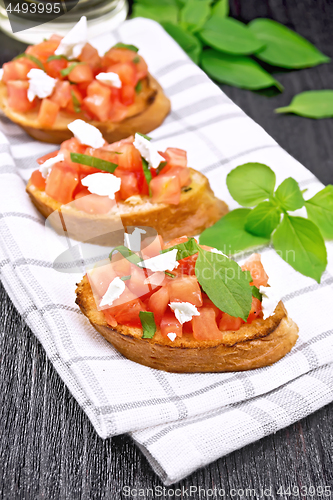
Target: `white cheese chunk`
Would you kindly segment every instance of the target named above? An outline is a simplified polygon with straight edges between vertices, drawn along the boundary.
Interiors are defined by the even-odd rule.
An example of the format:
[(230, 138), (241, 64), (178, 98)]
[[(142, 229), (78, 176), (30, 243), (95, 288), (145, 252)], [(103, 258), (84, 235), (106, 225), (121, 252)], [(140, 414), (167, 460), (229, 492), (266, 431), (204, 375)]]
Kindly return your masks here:
[(176, 338), (177, 337), (176, 333), (172, 332), (171, 332), (167, 334), (167, 337), (173, 342)]
[(146, 268), (154, 272), (162, 271), (171, 271), (176, 268), (179, 264), (177, 260), (176, 261), (178, 250), (176, 249), (171, 250), (171, 251), (164, 253), (143, 261), (137, 264), (140, 266)]
[(63, 162), (64, 160), (64, 154), (62, 153), (60, 153), (54, 157), (47, 159), (41, 166), (40, 164), (39, 170), (44, 178), (46, 178), (50, 171), (53, 165), (59, 162)]
[(89, 146), (93, 148), (100, 148), (104, 146), (105, 142), (101, 132), (95, 127), (80, 119), (77, 119), (69, 124), (68, 128), (73, 134), (75, 138), (79, 140), (80, 143)]
[(29, 101), (32, 102), (36, 96), (42, 99), (47, 97), (52, 94), (57, 80), (53, 78), (48, 75), (41, 69), (32, 68), (28, 73), (29, 85), (27, 96)]
[(154, 286), (158, 286), (162, 284), (162, 283), (165, 278), (165, 273), (161, 271), (159, 271), (152, 274), (152, 275), (148, 277), (144, 280), (144, 284), (146, 285), (150, 284)]
[(159, 164), (165, 160), (158, 152), (156, 148), (151, 144), (151, 142), (139, 134), (135, 134), (134, 146), (139, 151), (141, 155), (148, 163), (152, 168), (158, 168)]
[(124, 245), (132, 251), (135, 252), (139, 252), (141, 249), (141, 234), (146, 234), (145, 230), (139, 228), (135, 228), (133, 232), (131, 234), (127, 233), (124, 234)]
[(87, 19), (86, 16), (82, 16), (80, 20), (65, 36), (61, 41), (58, 47), (55, 52), (55, 55), (63, 55), (70, 59), (77, 59), (80, 55), (84, 46), (88, 41)]
[(0, 70), (0, 82), (2, 80), (4, 71), (1, 67)]
[(117, 177), (110, 173), (99, 173), (101, 172), (89, 175), (82, 179), (81, 184), (88, 188), (89, 192), (101, 196), (108, 196), (112, 201), (115, 197), (115, 193), (120, 190), (121, 179)]
[(193, 316), (199, 316), (200, 314), (196, 307), (192, 304), (188, 302), (171, 302), (169, 305), (172, 310), (173, 310), (178, 321), (182, 324), (191, 320)]
[(112, 305), (114, 301), (120, 297), (124, 291), (126, 287), (124, 281), (123, 281), (118, 277), (116, 277), (110, 284), (101, 301), (99, 305), (99, 307), (110, 306)]
[(122, 83), (117, 73), (109, 72), (102, 72), (95, 76), (98, 81), (116, 88), (120, 88), (122, 87)]
[(261, 285), (259, 290), (262, 295), (262, 305), (263, 315), (264, 319), (265, 319), (272, 315), (274, 312), (277, 305), (281, 299), (280, 297), (275, 291), (273, 287), (266, 287)]

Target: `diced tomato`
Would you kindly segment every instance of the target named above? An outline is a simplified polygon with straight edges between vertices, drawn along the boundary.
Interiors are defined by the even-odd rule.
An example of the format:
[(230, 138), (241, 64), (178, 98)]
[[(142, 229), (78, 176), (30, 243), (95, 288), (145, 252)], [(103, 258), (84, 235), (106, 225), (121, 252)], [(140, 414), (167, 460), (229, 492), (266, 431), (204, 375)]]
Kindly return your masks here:
[(111, 314), (114, 316), (118, 323), (125, 325), (136, 327), (141, 327), (141, 323), (139, 315), (140, 311), (145, 311), (146, 309), (144, 303), (138, 298), (126, 287), (125, 291), (123, 293), (119, 299), (115, 300), (110, 310)]
[(167, 148), (165, 152), (160, 152), (160, 153), (165, 159), (168, 163), (168, 166), (173, 167), (183, 167), (183, 168), (187, 167), (187, 155), (186, 151), (178, 148)]
[(183, 236), (176, 238), (172, 240), (167, 243), (164, 243), (163, 248), (163, 249), (167, 249), (180, 244), (187, 242), (190, 239), (186, 236)]
[(158, 236), (148, 237), (144, 238), (141, 243), (141, 247), (142, 255), (143, 255), (145, 259), (154, 257), (160, 254), (163, 248), (163, 240), (161, 236), (157, 235)]
[(153, 312), (156, 324), (159, 325), (167, 309), (169, 301), (169, 296), (168, 287), (164, 286), (152, 294), (149, 299), (148, 303), (148, 307), (149, 311)]
[(236, 318), (226, 313), (223, 313), (221, 319), (219, 323), (219, 330), (224, 331), (230, 331), (228, 330), (237, 331), (241, 326), (241, 325), (245, 323), (241, 318)]
[(32, 174), (30, 179), (32, 184), (38, 189), (44, 191), (45, 189), (46, 180), (45, 179), (42, 175), (40, 171), (37, 168)]
[(84, 63), (80, 64), (77, 64), (70, 72), (68, 76), (68, 78), (71, 82), (78, 83), (88, 82), (88, 83), (92, 82), (94, 78), (93, 73), (91, 68), (88, 64)]
[(77, 58), (82, 62), (86, 62), (91, 68), (94, 71), (101, 67), (101, 58), (98, 53), (97, 49), (88, 43), (86, 43), (82, 50), (80, 56)]
[(94, 194), (88, 193), (88, 196), (85, 191), (80, 191), (75, 197), (75, 207), (79, 210), (83, 211), (90, 214), (105, 214), (109, 212), (116, 203), (115, 200), (111, 200), (108, 196), (101, 196)]
[(122, 154), (115, 155), (115, 161), (118, 165), (120, 169), (132, 171), (142, 171), (142, 161), (140, 153), (134, 146), (133, 144), (126, 142), (121, 141), (108, 145), (104, 149), (108, 151), (115, 151)]
[(118, 323), (115, 318), (111, 313), (109, 309), (105, 309), (104, 311), (103, 309), (103, 313), (108, 324), (112, 327), (116, 327)]
[(215, 317), (216, 321), (219, 321), (220, 317), (221, 319), (222, 312), (209, 298), (204, 292), (202, 295), (203, 305), (203, 307), (205, 307), (213, 309), (215, 312)]
[(258, 289), (261, 285), (266, 287), (268, 283), (268, 278), (261, 261), (261, 257), (259, 253), (255, 253), (243, 264), (242, 269), (244, 271), (246, 270), (250, 272), (253, 279), (253, 283)]
[(126, 283), (128, 287), (136, 296), (141, 298), (148, 294), (152, 292), (152, 288), (157, 288), (148, 284), (144, 284), (145, 279), (148, 277), (147, 271), (144, 270), (135, 265), (132, 265), (130, 274), (131, 278)]
[[(112, 105), (109, 117), (110, 121), (114, 122), (115, 123), (119, 122), (126, 118), (128, 113), (128, 107), (123, 104), (118, 100), (120, 99), (114, 100), (111, 95), (112, 101)], [(112, 93), (114, 93), (114, 89), (112, 89)]]
[(65, 163), (74, 170), (78, 172), (86, 174), (91, 173), (95, 173), (96, 169), (92, 167), (86, 166), (76, 163), (72, 162), (70, 155), (72, 152), (75, 153), (85, 154), (87, 147), (79, 142), (75, 137), (65, 141), (61, 144), (60, 151), (64, 155)]
[(37, 163), (40, 165), (44, 163), (45, 161), (58, 155), (60, 151), (56, 150), (41, 157), (37, 159)]
[(119, 277), (125, 276), (129, 276), (131, 273), (131, 263), (124, 257), (118, 252), (113, 254), (112, 259), (112, 265), (115, 271)]
[(54, 78), (56, 78), (62, 80), (65, 78), (60, 72), (68, 66), (68, 62), (65, 58), (61, 58), (59, 59), (52, 59), (50, 62), (46, 63), (46, 67), (48, 75)]
[[(138, 81), (146, 77), (148, 73), (148, 68), (147, 64), (143, 58), (141, 56), (137, 55), (136, 56), (134, 60), (135, 62), (135, 66), (137, 75), (137, 79)], [(139, 62), (138, 60), (139, 58)]]
[(179, 265), (175, 271), (176, 271), (177, 275), (189, 275), (194, 276), (195, 274), (195, 269), (196, 261), (198, 257), (198, 253), (183, 259), (179, 260)]
[(262, 304), (258, 298), (252, 297), (252, 303), (251, 310), (247, 319), (247, 323), (251, 323), (253, 320), (264, 317), (263, 316), (262, 311)]
[(51, 128), (55, 122), (60, 108), (58, 104), (46, 98), (42, 100), (40, 108), (38, 115), (38, 121), (42, 128)]
[[(2, 82), (6, 83), (13, 80), (27, 80), (28, 78), (27, 76), (32, 66), (31, 64), (28, 64), (27, 59), (22, 58), (22, 59), (12, 61), (4, 64), (3, 67), (3, 71)], [(33, 62), (33, 67), (37, 67)]]
[(36, 106), (36, 102), (35, 98), (31, 103), (27, 97), (27, 93), (29, 86), (29, 81), (23, 81), (17, 80), (15, 81), (11, 81), (7, 82), (8, 100), (8, 104), (10, 108), (16, 111), (22, 112), (26, 112), (32, 109)]
[(136, 83), (136, 73), (135, 64), (131, 62), (126, 62), (122, 63), (117, 63), (113, 65), (108, 67), (106, 71), (111, 72), (118, 74), (123, 86), (128, 85), (134, 87), (135, 87)]
[(55, 50), (58, 48), (60, 41), (59, 39), (51, 39), (40, 43), (36, 45), (30, 46), (27, 48), (25, 52), (38, 58), (41, 62), (46, 62), (49, 56), (54, 54)]
[(167, 337), (168, 333), (176, 333), (177, 337), (182, 337), (182, 332), (183, 328), (181, 323), (177, 320), (173, 312), (171, 311), (167, 311), (164, 315), (161, 321), (160, 325), (161, 333), (163, 337)]
[(108, 262), (107, 264), (98, 266), (88, 273), (87, 276), (93, 292), (98, 302), (102, 299), (108, 288), (110, 284), (117, 276), (112, 264)]
[(69, 82), (70, 81), (59, 81), (59, 79), (56, 83), (55, 88), (50, 98), (51, 101), (56, 103), (58, 104), (60, 108), (65, 108), (68, 104), (71, 99), (72, 99), (71, 92), (71, 86)]
[(45, 191), (47, 195), (59, 202), (63, 204), (66, 204), (73, 201), (73, 194), (79, 182), (78, 174), (70, 168), (63, 167), (61, 163), (56, 163), (52, 168), (47, 178)]
[(140, 190), (138, 186), (138, 181), (137, 177), (134, 172), (130, 172), (122, 171), (119, 168), (115, 170), (114, 175), (121, 178), (120, 199), (125, 200), (131, 196), (140, 194)]
[(178, 177), (180, 184), (181, 187), (189, 185), (191, 182), (191, 176), (190, 169), (186, 167), (169, 167), (169, 165), (166, 165), (162, 170), (160, 174), (161, 175), (168, 174), (166, 175), (170, 176), (174, 175)]
[(119, 62), (123, 63), (124, 62), (131, 62), (137, 55), (137, 53), (128, 49), (122, 48), (111, 48), (104, 56), (102, 62), (103, 66), (106, 66), (114, 64)]
[(178, 278), (171, 279), (168, 285), (168, 289), (170, 298), (170, 302), (188, 302), (198, 307), (202, 306), (202, 297), (200, 288), (196, 276), (187, 276), (185, 275)]
[(126, 106), (128, 106), (134, 103), (135, 97), (135, 88), (131, 85), (123, 85), (121, 89), (120, 90), (120, 102)]
[(159, 175), (151, 180), (150, 185), (151, 190), (152, 194), (152, 201), (156, 203), (162, 203), (178, 205), (180, 201), (181, 192), (181, 188), (179, 178), (174, 175)]
[(200, 314), (199, 316), (193, 316), (192, 321), (193, 335), (196, 340), (220, 340), (223, 338), (223, 334), (217, 326), (215, 315), (215, 309), (208, 307), (202, 307), (198, 310)]
[(66, 109), (66, 111), (68, 111), (72, 113), (77, 113), (76, 106), (74, 106), (74, 97), (75, 97), (79, 104), (79, 106), (81, 106), (83, 102), (83, 97), (76, 85), (70, 85), (70, 88), (71, 98), (68, 102)]
[(111, 108), (111, 89), (107, 87), (102, 85), (95, 80), (87, 87), (87, 97), (85, 97), (83, 101), (86, 108), (95, 116), (101, 121), (108, 121), (109, 115)]

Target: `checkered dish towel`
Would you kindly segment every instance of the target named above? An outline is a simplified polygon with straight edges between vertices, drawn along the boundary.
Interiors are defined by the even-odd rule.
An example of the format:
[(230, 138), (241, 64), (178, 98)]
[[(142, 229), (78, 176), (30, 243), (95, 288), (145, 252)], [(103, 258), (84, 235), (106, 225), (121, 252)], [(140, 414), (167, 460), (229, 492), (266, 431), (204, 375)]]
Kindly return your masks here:
[[(55, 149), (52, 145), (40, 143), (31, 139), (18, 127), (1, 116), (0, 149), (0, 170), (2, 181), (0, 185), (0, 260), (1, 278), (8, 293), (16, 307), (44, 347), (55, 368), (90, 419), (99, 435), (104, 438), (129, 432), (164, 483), (169, 485), (218, 458), (296, 421), (333, 400), (333, 332), (332, 328), (333, 280), (333, 244), (328, 244), (329, 264), (320, 284), (294, 271), (271, 248), (265, 248), (261, 254), (268, 273), (278, 289), (291, 317), (299, 326), (300, 338), (291, 352), (273, 366), (241, 373), (191, 374), (173, 374), (151, 369), (125, 359), (93, 329), (75, 304), (75, 283), (81, 280), (82, 273), (70, 274), (57, 272), (52, 265), (56, 251), (62, 251), (58, 236), (45, 230), (44, 220), (34, 207), (25, 191), (25, 184), (36, 165), (36, 158)], [(172, 102), (172, 111), (162, 126), (151, 134), (161, 151), (170, 146), (185, 149), (188, 153), (189, 164), (207, 175), (217, 196), (229, 203), (231, 209), (236, 207), (226, 188), (226, 176), (231, 169), (244, 162), (261, 162), (269, 165), (276, 173), (278, 183), (290, 176), (296, 178), (302, 188), (307, 187), (310, 196), (322, 188), (321, 183), (307, 170), (288, 154), (259, 126), (226, 97), (155, 22), (144, 19), (136, 19), (124, 23), (116, 34), (95, 42), (96, 46), (120, 40), (137, 45), (146, 60), (153, 75), (157, 77)]]

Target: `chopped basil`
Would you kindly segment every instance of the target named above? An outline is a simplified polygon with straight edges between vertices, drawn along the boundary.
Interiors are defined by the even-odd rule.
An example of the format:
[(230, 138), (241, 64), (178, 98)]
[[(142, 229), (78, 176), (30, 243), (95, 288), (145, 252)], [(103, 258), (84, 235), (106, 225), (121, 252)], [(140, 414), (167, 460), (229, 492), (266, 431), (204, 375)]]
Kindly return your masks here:
[(157, 175), (160, 174), (160, 173), (167, 164), (167, 161), (164, 161), (160, 162), (160, 163), (156, 170)]
[(140, 79), (135, 87), (135, 92), (138, 93), (142, 90), (142, 82)]
[(262, 295), (257, 287), (253, 285), (251, 288), (252, 288), (252, 295), (255, 299), (256, 298), (262, 302)]
[(175, 275), (167, 271), (165, 271), (165, 275), (166, 275), (172, 278), (175, 278)]
[(22, 53), (15, 57), (14, 60), (16, 60), (22, 58), (26, 58), (30, 60), (36, 64), (41, 69), (45, 72), (46, 72), (45, 66), (44, 65), (39, 59), (32, 55), (26, 53)]
[(162, 253), (165, 253), (175, 249), (179, 250), (178, 251), (177, 256), (177, 260), (181, 260), (188, 257), (198, 253), (198, 245), (195, 239), (194, 238), (190, 238), (187, 242), (181, 243), (172, 247), (169, 248), (162, 251)]
[(66, 56), (62, 55), (52, 55), (48, 57), (47, 62), (51, 62), (53, 60), (60, 60), (62, 59), (68, 61), (68, 58)]
[(81, 104), (79, 100), (71, 88), (71, 93), (72, 99), (74, 110), (76, 113), (80, 113), (81, 111)]
[(151, 141), (152, 139), (152, 138), (145, 134), (138, 132), (136, 132), (136, 134), (141, 136), (145, 138), (146, 140)]
[(156, 325), (153, 313), (148, 311), (140, 311), (139, 315), (143, 331), (143, 333), (142, 338), (146, 338), (150, 339), (153, 338), (156, 332)]
[(137, 56), (131, 61), (136, 64), (140, 62), (140, 58), (141, 57)]
[(139, 50), (136, 46), (129, 44), (127, 44), (120, 42), (118, 43), (111, 48), (113, 48), (117, 49), (118, 48), (122, 49), (126, 49), (130, 50), (134, 52), (138, 52)]
[(151, 172), (149, 168), (148, 162), (142, 157), (142, 162), (143, 170), (149, 189), (149, 196), (151, 196), (151, 194), (150, 181), (152, 180), (152, 176)]
[(114, 163), (98, 158), (92, 156), (76, 153), (72, 153), (70, 154), (71, 160), (72, 162), (81, 164), (93, 167), (97, 169), (112, 173), (114, 172), (118, 165)]
[(84, 63), (79, 62), (75, 62), (71, 64), (66, 68), (62, 69), (60, 72), (62, 76), (68, 76), (75, 67), (79, 65), (84, 64)]
[(187, 186), (189, 187), (184, 187), (181, 189), (183, 193), (184, 192), (188, 192), (192, 190), (192, 187)]
[(139, 256), (123, 245), (114, 248), (109, 255), (109, 259), (111, 260), (114, 252), (118, 252), (125, 258), (130, 262), (136, 265), (141, 262), (142, 262), (142, 260)]
[(131, 277), (131, 275), (127, 275), (129, 276), (123, 276), (120, 278), (122, 281), (126, 281), (130, 279)]

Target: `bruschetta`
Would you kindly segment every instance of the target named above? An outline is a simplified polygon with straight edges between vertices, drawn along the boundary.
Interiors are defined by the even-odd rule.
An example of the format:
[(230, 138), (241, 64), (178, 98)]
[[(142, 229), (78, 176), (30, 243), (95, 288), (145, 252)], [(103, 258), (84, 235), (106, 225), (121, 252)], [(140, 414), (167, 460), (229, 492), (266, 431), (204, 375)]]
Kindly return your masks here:
[[(292, 349), (298, 337), (298, 327), (289, 317), (283, 304), (274, 294), (268, 284), (268, 277), (263, 267), (259, 254), (254, 254), (241, 268), (221, 253), (209, 247), (199, 246), (194, 239), (179, 238), (165, 245), (160, 237), (143, 240), (140, 253), (121, 246), (111, 253), (109, 261), (90, 270), (78, 285), (76, 292), (76, 302), (93, 327), (122, 354), (129, 359), (152, 368), (172, 372), (217, 372), (250, 370), (273, 364)], [(237, 309), (236, 302), (242, 305), (241, 317), (235, 317)], [(226, 288), (226, 269), (233, 272), (229, 273), (228, 292)]]
[(170, 111), (170, 103), (159, 84), (150, 74), (146, 63), (135, 46), (118, 43), (101, 57), (96, 49), (87, 40), (86, 18), (84, 16), (79, 22), (64, 38), (54, 35), (48, 40), (27, 48), (25, 52), (10, 62), (4, 64), (1, 71), (0, 86), (0, 107), (8, 117), (19, 125), (32, 137), (41, 141), (59, 144), (73, 136), (67, 126), (76, 118), (80, 118), (100, 129), (106, 139), (110, 142), (118, 141), (136, 132), (147, 133), (158, 127)]
[(63, 230), (64, 220), (72, 238), (85, 242), (97, 234), (101, 236), (95, 243), (111, 245), (108, 233), (112, 232), (120, 217), (123, 226), (148, 226), (153, 228), (168, 241), (183, 234), (196, 235), (219, 220), (228, 210), (227, 204), (215, 197), (207, 178), (199, 172), (187, 167), (187, 155), (185, 151), (177, 148), (168, 148), (163, 152), (158, 152), (148, 137), (138, 134), (108, 145), (97, 128), (79, 120), (69, 125), (75, 136), (62, 144), (60, 149), (39, 159), (40, 168), (34, 171), (26, 189), (37, 209), (47, 218), (54, 211), (62, 213), (64, 217), (52, 217), (51, 221), (56, 229)]

